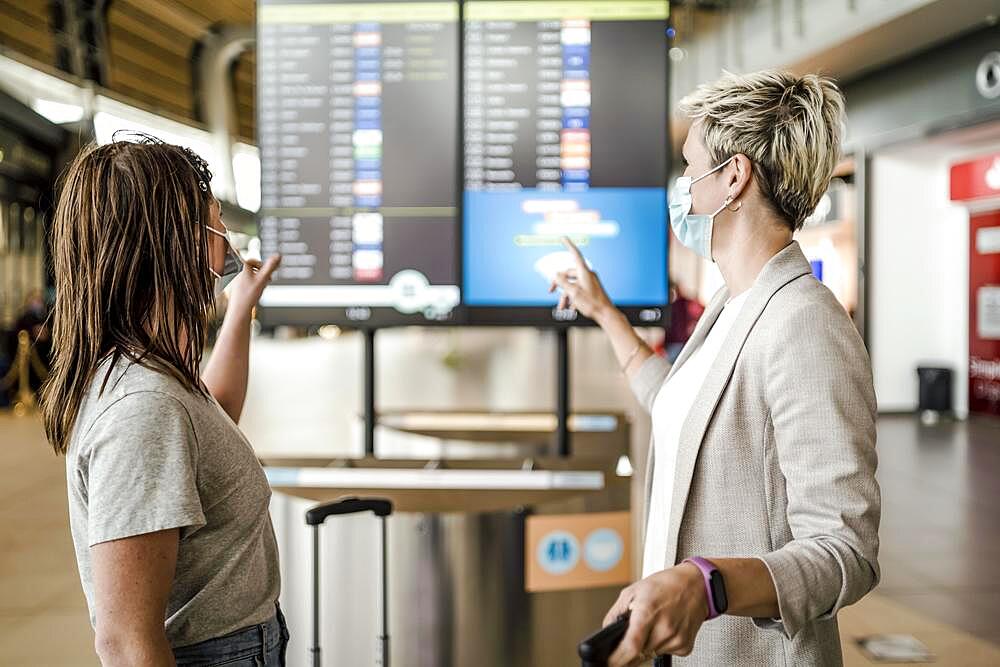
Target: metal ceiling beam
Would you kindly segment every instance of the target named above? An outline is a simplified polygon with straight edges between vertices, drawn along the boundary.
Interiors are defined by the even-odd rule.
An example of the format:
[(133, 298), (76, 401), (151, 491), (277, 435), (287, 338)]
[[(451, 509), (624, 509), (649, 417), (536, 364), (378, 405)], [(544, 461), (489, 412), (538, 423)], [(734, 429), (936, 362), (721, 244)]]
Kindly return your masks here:
[(255, 37), (254, 25), (221, 25), (213, 27), (198, 43), (193, 56), (196, 108), (197, 117), (208, 126), (220, 157), (219, 190), (221, 195), (232, 201), (236, 200), (235, 179), (232, 167), (232, 142), (239, 129), (235, 126), (236, 108), (235, 93), (232, 78), (233, 64), (242, 53), (254, 45)]
[(56, 61), (59, 68), (83, 79), (102, 85), (106, 84), (108, 67), (107, 12), (110, 0), (51, 0), (50, 7), (54, 37), (57, 47)]

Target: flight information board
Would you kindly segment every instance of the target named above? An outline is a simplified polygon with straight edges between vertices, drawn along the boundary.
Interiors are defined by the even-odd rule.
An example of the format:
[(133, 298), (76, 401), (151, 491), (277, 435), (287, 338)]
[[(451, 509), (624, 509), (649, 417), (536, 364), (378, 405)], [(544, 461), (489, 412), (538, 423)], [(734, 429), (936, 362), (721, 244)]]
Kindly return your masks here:
[(463, 299), (472, 322), (546, 322), (575, 319), (575, 312), (555, 310), (557, 295), (547, 293), (551, 277), (572, 262), (559, 240), (566, 235), (576, 243), (602, 281), (611, 299), (636, 322), (659, 323), (668, 299), (666, 176), (667, 148), (667, 2), (654, 0), (514, 1), (472, 1), (464, 3), (464, 98)]
[(329, 322), (376, 326), (451, 320), (459, 300), (458, 215), (459, 11), (458, 2), (324, 2), (261, 0), (258, 4), (258, 132), (261, 156), (261, 206), (259, 222), (262, 256), (281, 252), (284, 261), (261, 299), (263, 321), (307, 324)]

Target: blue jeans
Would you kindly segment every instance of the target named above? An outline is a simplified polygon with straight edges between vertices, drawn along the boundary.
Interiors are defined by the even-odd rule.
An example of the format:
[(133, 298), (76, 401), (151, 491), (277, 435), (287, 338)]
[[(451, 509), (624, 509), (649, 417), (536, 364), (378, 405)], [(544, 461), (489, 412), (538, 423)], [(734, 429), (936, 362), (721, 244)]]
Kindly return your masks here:
[(276, 604), (276, 614), (266, 622), (239, 630), (224, 636), (211, 639), (192, 645), (174, 649), (175, 660), (178, 667), (214, 667), (218, 666), (235, 667), (284, 667), (286, 663), (285, 657), (289, 635), (283, 614)]

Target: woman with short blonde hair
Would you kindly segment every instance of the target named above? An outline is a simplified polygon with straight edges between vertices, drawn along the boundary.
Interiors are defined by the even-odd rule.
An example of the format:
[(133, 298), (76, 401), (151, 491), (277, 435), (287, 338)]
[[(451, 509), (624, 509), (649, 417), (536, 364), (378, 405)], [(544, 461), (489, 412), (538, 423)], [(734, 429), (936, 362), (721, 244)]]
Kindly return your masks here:
[(820, 201), (838, 161), (845, 114), (842, 94), (828, 78), (765, 71), (745, 75), (729, 74), (686, 97), (679, 106), (693, 121), (683, 148), (685, 169), (669, 199), (670, 225), (681, 243), (718, 265), (726, 284), (713, 298), (673, 367), (650, 351), (608, 299), (595, 274), (568, 240), (577, 260), (573, 269), (557, 276), (552, 288), (563, 290), (559, 307), (573, 306), (604, 328), (640, 402), (651, 414), (653, 434), (647, 466), (642, 579), (623, 590), (605, 622), (629, 612), (629, 628), (610, 665), (636, 665), (660, 655), (682, 656), (679, 665), (841, 665), (842, 659), (836, 615), (840, 609), (859, 600), (878, 584), (880, 493), (875, 477), (875, 400), (869, 356), (846, 311), (814, 276), (793, 235)]

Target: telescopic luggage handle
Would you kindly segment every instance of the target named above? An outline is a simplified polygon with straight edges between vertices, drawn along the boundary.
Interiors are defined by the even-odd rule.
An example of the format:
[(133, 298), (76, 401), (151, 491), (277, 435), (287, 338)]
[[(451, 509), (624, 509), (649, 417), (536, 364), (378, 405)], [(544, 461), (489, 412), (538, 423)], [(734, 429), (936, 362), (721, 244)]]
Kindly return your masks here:
[[(622, 640), (628, 628), (629, 615), (626, 611), (616, 621), (600, 629), (583, 640), (578, 646), (578, 654), (582, 661), (580, 667), (606, 667), (608, 660)], [(671, 656), (658, 656), (653, 667), (669, 667), (671, 663)]]
[(313, 667), (320, 667), (321, 663), (319, 607), (320, 609), (320, 549), (319, 528), (329, 516), (361, 513), (370, 511), (380, 518), (381, 528), (380, 566), (381, 572), (381, 613), (377, 649), (378, 647), (377, 664), (381, 667), (389, 667), (388, 601), (387, 580), (387, 550), (386, 519), (393, 513), (393, 506), (390, 499), (347, 497), (313, 507), (306, 512), (306, 523), (312, 527), (313, 564), (313, 643), (310, 649)]
[(308, 525), (320, 525), (330, 516), (358, 513), (370, 511), (379, 517), (385, 517), (392, 514), (393, 508), (391, 501), (385, 499), (369, 498), (347, 497), (319, 505), (308, 510), (306, 514), (306, 521)]

